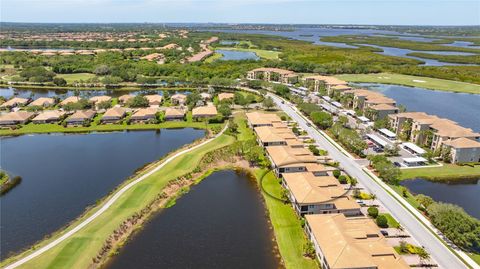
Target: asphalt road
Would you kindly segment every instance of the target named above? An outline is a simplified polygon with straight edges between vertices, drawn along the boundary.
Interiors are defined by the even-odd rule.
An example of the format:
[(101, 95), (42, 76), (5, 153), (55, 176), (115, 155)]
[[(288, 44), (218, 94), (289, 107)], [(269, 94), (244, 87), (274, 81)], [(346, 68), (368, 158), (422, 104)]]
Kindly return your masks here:
[(378, 200), (380, 200), (384, 205), (409, 233), (413, 235), (418, 242), (430, 253), (432, 258), (437, 262), (440, 268), (452, 269), (463, 268), (469, 268), (454, 254), (430, 231), (393, 197), (384, 189), (364, 172), (359, 164), (353, 159), (345, 155), (324, 137), (315, 128), (308, 126), (304, 118), (294, 109), (290, 105), (281, 103), (281, 99), (273, 95), (270, 95), (278, 106), (280, 108), (294, 120), (298, 122), (299, 126), (307, 132), (318, 144), (322, 148), (328, 150), (330, 156), (337, 161), (339, 161), (343, 169), (352, 176), (356, 178), (368, 191), (375, 194)]

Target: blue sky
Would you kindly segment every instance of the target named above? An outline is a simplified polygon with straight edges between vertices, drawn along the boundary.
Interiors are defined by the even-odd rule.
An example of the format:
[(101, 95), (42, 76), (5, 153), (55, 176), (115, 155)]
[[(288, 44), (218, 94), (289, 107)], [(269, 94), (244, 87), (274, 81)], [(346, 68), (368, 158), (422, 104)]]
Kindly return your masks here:
[(29, 22), (218, 22), (241, 23), (298, 23), (321, 24), (383, 24), (406, 25), (480, 25), (480, 0), (474, 0), (366, 0), (254, 0), (102, 0), (0, 0), (0, 21)]

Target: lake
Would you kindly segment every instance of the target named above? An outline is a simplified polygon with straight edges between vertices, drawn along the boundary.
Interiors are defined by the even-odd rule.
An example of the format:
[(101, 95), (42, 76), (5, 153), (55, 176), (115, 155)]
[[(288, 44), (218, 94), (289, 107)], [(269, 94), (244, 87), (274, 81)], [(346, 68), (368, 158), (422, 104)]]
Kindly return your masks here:
[(466, 212), (480, 220), (480, 179), (478, 179), (469, 183), (457, 183), (453, 182), (449, 183), (434, 182), (422, 179), (413, 179), (411, 180), (405, 180), (400, 183), (414, 193), (427, 195), (433, 198), (434, 200), (458, 205), (463, 208)]
[(260, 60), (260, 56), (259, 58), (256, 53), (248, 51), (246, 51), (224, 50), (219, 49), (214, 52), (219, 53), (223, 55), (220, 59), (221, 60)]
[[(8, 99), (14, 96), (26, 98), (31, 98), (36, 99), (42, 97), (58, 97), (61, 99), (67, 98), (66, 97), (75, 95), (75, 90), (59, 89), (18, 89), (13, 87), (11, 88), (0, 88), (0, 96)], [(141, 90), (117, 90), (82, 90), (78, 91), (80, 97), (88, 98), (92, 96), (106, 95), (114, 97), (118, 97), (125, 94), (130, 94), (134, 95), (141, 94), (158, 94), (163, 95), (163, 90), (153, 90), (149, 89)], [(169, 90), (170, 95), (177, 93), (190, 94), (190, 91), (175, 91)]]
[(470, 128), (477, 132), (480, 132), (480, 121), (478, 117), (480, 114), (480, 94), (472, 94), (430, 90), (418, 87), (412, 87), (396, 85), (365, 83), (357, 83), (355, 84), (375, 91), (380, 92), (389, 97), (394, 99), (399, 104), (405, 105), (408, 111), (416, 111), (423, 112), (441, 117), (450, 119), (457, 122), (462, 126)]
[(268, 215), (265, 211), (261, 195), (254, 180), (243, 174), (230, 171), (219, 171), (204, 179), (199, 185), (193, 186), (189, 193), (178, 199), (175, 205), (158, 213), (119, 251), (107, 268), (219, 268), (277, 268), (281, 266), (274, 250), (273, 234), (269, 228)]
[(47, 134), (0, 138), (1, 159), (0, 166), (11, 174), (22, 176), (22, 183), (0, 198), (1, 220), (1, 259), (5, 258), (10, 252), (16, 252), (34, 243), (60, 228), (80, 215), (85, 209), (106, 195), (142, 166), (159, 158), (180, 147), (204, 136), (204, 130), (187, 128), (183, 129), (163, 129), (159, 132), (153, 131), (138, 131), (82, 134)]

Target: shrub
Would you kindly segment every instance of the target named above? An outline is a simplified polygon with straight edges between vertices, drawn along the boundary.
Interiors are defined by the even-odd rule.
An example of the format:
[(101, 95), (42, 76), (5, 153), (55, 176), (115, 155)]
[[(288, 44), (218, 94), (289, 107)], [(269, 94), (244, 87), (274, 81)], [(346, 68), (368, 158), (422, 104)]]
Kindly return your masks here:
[(368, 211), (368, 215), (374, 218), (377, 218), (379, 212), (378, 208), (372, 206), (370, 207), (369, 207), (367, 211)]
[(287, 119), (288, 118), (284, 115), (283, 115), (280, 117), (282, 121), (286, 121)]
[(312, 153), (313, 155), (318, 156), (320, 155), (320, 150), (314, 145), (309, 145), (309, 149)]
[(341, 174), (340, 170), (336, 169), (338, 170), (334, 170), (333, 172), (333, 176), (338, 179)]
[(309, 240), (304, 246), (303, 248), (304, 256), (312, 258), (316, 257), (315, 256), (315, 249), (313, 245)]
[(387, 218), (383, 215), (378, 215), (376, 219), (376, 222), (379, 227), (384, 228), (388, 228), (388, 222)]
[(340, 175), (338, 178), (339, 182), (342, 184), (347, 184), (347, 177), (344, 175)]

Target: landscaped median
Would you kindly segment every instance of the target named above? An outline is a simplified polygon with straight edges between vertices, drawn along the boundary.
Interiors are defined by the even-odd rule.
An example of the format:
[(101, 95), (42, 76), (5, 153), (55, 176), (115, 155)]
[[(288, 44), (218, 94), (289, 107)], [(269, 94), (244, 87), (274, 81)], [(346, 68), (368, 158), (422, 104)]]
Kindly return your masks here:
[[(92, 262), (104, 245), (105, 241), (123, 222), (134, 214), (139, 212), (151, 203), (162, 191), (170, 181), (192, 172), (205, 154), (214, 150), (232, 144), (235, 139), (231, 136), (222, 134), (216, 138), (192, 150), (186, 154), (179, 155), (172, 159), (161, 168), (129, 188), (102, 213), (81, 229), (38, 256), (27, 261), (17, 268), (87, 268)], [(149, 171), (150, 169), (126, 182), (115, 192), (74, 222), (66, 229), (57, 233), (50, 238), (36, 245), (30, 250), (2, 262), (1, 266), (5, 266), (26, 257), (57, 239), (85, 221), (107, 204), (117, 193)], [(155, 167), (166, 161), (160, 161)], [(176, 151), (180, 152), (185, 149)]]

